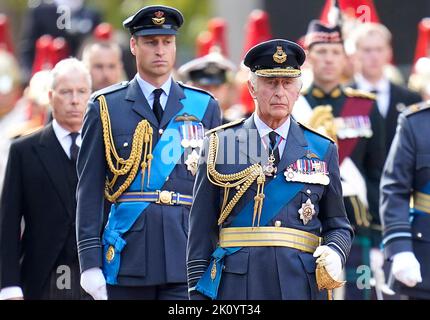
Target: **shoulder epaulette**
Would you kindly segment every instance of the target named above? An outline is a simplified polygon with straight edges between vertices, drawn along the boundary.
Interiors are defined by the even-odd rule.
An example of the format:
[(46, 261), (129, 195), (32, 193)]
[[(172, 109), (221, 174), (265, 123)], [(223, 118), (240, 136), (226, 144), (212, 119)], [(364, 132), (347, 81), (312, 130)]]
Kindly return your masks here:
[(405, 116), (409, 116), (416, 113), (430, 108), (430, 100), (426, 101), (411, 105), (404, 110), (403, 113)]
[(376, 95), (372, 93), (366, 91), (350, 88), (352, 87), (348, 87), (344, 88), (345, 95), (349, 97), (365, 98), (368, 99), (376, 100)]
[(246, 118), (240, 118), (242, 119), (235, 120), (233, 121), (219, 126), (207, 131), (206, 134), (208, 136), (213, 133), (217, 131), (221, 130), (235, 126), (244, 122)]
[(304, 128), (304, 129), (316, 134), (324, 138), (329, 140), (334, 143), (336, 142), (331, 138), (319, 132), (314, 129), (307, 126), (299, 122), (297, 122), (299, 125), (300, 126)]
[(182, 83), (184, 82), (178, 81), (177, 80), (178, 85), (182, 86), (181, 87), (197, 91), (210, 95), (213, 99), (216, 99), (211, 93), (203, 89), (199, 88), (186, 84)]
[(104, 95), (115, 92), (128, 86), (129, 85), (129, 81), (122, 81), (122, 82), (115, 84), (99, 90), (93, 93), (91, 96), (90, 100), (92, 101), (96, 100), (99, 96)]

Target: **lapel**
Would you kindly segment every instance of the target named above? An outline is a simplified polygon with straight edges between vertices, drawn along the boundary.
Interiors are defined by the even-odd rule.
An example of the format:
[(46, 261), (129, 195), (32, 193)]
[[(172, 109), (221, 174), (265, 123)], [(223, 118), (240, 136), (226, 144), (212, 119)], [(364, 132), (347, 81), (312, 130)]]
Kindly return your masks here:
[(172, 82), (169, 94), (168, 95), (168, 99), (164, 110), (162, 119), (159, 128), (165, 128), (172, 118), (184, 107), (180, 101), (180, 100), (185, 98), (185, 96), (182, 88), (172, 79)]
[(151, 123), (154, 127), (159, 128), (159, 123), (147, 101), (137, 81), (136, 77), (130, 81), (125, 98), (127, 100), (133, 102), (132, 110)]
[(75, 213), (71, 212), (73, 205), (69, 203), (70, 197), (69, 195), (75, 191), (70, 188), (68, 181), (67, 172), (64, 160), (67, 156), (64, 151), (55, 135), (52, 125), (50, 122), (43, 130), (39, 140), (39, 144), (35, 146), (36, 152), (42, 163), (46, 171), (66, 210), (69, 215), (73, 218)]
[(294, 162), (298, 159), (302, 158), (306, 153), (307, 142), (304, 136), (303, 131), (299, 126), (297, 122), (292, 118), (291, 119), (290, 126), (287, 139), (286, 141), (284, 150), (278, 166), (278, 173), (284, 171), (287, 166)]
[(397, 105), (393, 104), (401, 100), (398, 96), (398, 92), (391, 82), (390, 83), (390, 87), (389, 102), (389, 106), (387, 114), (385, 119), (384, 119), (386, 123), (394, 123), (396, 127), (397, 125), (397, 119), (399, 111), (397, 109)]

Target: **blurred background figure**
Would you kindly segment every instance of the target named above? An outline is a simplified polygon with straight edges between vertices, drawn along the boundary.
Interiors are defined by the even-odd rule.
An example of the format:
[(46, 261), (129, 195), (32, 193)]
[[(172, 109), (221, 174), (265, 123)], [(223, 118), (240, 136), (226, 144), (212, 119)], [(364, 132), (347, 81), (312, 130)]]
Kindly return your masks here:
[(390, 65), (393, 56), (391, 44), (392, 38), (391, 32), (382, 24), (374, 23), (363, 23), (358, 25), (350, 35), (355, 48), (354, 56), (357, 67), (357, 71), (353, 87), (366, 91), (371, 92), (376, 95), (378, 109), (384, 120), (386, 154), (387, 154), (395, 133), (397, 125), (397, 119), (400, 112), (404, 110), (406, 106), (421, 101), (420, 95), (394, 83), (388, 78), (385, 72), (387, 65)]
[(24, 105), (17, 105), (18, 100), (21, 98), (22, 90), (19, 65), (14, 56), (4, 50), (0, 50), (0, 192), (3, 186), (3, 182), (11, 139), (11, 132), (20, 124), (24, 122), (26, 118)]
[(190, 61), (179, 68), (178, 74), (186, 83), (210, 92), (218, 101), (221, 108), (223, 124), (243, 117), (244, 113), (240, 105), (234, 103), (237, 99), (236, 89), (234, 81), (234, 75), (236, 68), (233, 63), (216, 50), (202, 57)]
[(84, 48), (82, 54), (82, 60), (90, 72), (92, 80), (92, 90), (93, 92), (117, 83), (124, 79), (124, 72), (122, 60), (122, 54), (120, 46), (116, 43), (108, 40), (108, 41), (89, 42)]
[(54, 38), (59, 37), (63, 37), (68, 45), (70, 55), (74, 56), (85, 37), (92, 32), (95, 27), (100, 23), (101, 19), (99, 12), (87, 6), (84, 0), (55, 0), (51, 1), (40, 1), (37, 6), (29, 8), (23, 20), (22, 33), (22, 38), (19, 47), (19, 52), (25, 80), (30, 79), (32, 71), (33, 62), (35, 58), (36, 44), (37, 39), (44, 35), (49, 35)]

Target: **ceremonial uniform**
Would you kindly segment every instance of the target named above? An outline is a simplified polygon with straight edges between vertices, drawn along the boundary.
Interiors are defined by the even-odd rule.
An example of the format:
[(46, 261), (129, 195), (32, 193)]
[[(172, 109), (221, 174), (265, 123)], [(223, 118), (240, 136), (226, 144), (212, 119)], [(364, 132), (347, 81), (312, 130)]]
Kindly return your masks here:
[(383, 244), (386, 257), (391, 260), (397, 254), (405, 252), (413, 252), (420, 265), (422, 282), (413, 287), (401, 286), (400, 292), (414, 298), (430, 299), (430, 267), (429, 248), (430, 208), (429, 204), (430, 192), (430, 143), (427, 135), (430, 118), (430, 102), (424, 102), (419, 104), (413, 105), (400, 114), (397, 131), (385, 165), (381, 181), (381, 205), (380, 209), (383, 226)]
[(379, 247), (381, 239), (381, 229), (378, 209), (379, 193), (379, 184), (385, 156), (385, 128), (374, 95), (347, 87), (340, 86), (340, 74), (338, 79), (334, 78), (329, 81), (325, 80), (330, 75), (323, 75), (324, 67), (334, 69), (333, 64), (337, 63), (332, 53), (331, 57), (327, 52), (334, 51), (338, 54), (343, 54), (343, 43), (340, 26), (329, 27), (316, 20), (310, 23), (305, 41), (309, 50), (310, 61), (316, 63), (313, 67), (314, 78), (323, 85), (327, 83), (339, 83), (329, 92), (324, 92), (315, 82), (305, 91), (293, 110), (293, 115), (297, 120), (329, 135), (338, 142), (339, 153), (340, 175), (342, 183), (342, 189), (347, 215), (356, 232), (356, 236), (346, 270), (347, 288), (346, 299), (360, 299), (369, 297), (371, 293), (364, 290), (358, 290), (356, 286), (357, 274), (357, 266), (370, 264), (369, 255), (371, 247)]
[[(137, 74), (133, 80), (115, 85), (95, 93), (90, 101), (83, 128), (83, 140), (77, 167), (79, 176), (78, 192), (77, 227), (79, 257), (82, 272), (95, 267), (102, 267), (107, 284), (113, 287), (150, 287), (186, 283), (185, 258), (189, 209), (192, 202), (192, 190), (199, 149), (204, 135), (203, 131), (220, 125), (220, 112), (217, 103), (207, 92), (178, 83), (171, 78), (156, 91)], [(170, 32), (176, 31), (179, 12), (175, 9), (161, 6), (144, 7), (137, 15), (142, 16), (135, 18), (142, 26), (131, 24), (130, 28), (144, 32)], [(107, 225), (102, 226), (103, 205), (104, 195), (113, 203)], [(170, 296), (153, 296), (160, 299), (186, 298), (185, 286), (183, 292)], [(164, 21), (162, 30), (146, 27), (152, 19), (159, 24)], [(164, 107), (161, 119), (157, 119), (156, 103)], [(112, 298), (136, 298), (131, 289), (122, 297), (116, 296)]]
[[(332, 141), (302, 126), (289, 116), (281, 127), (267, 134), (271, 129), (255, 114), (248, 119), (236, 121), (213, 130), (205, 144), (194, 187), (194, 200), (190, 215), (190, 229), (187, 254), (188, 282), (191, 300), (206, 297), (216, 299), (327, 299), (327, 293), (317, 289), (316, 260), (312, 254), (320, 244), (327, 244), (344, 264), (347, 258), (352, 238), (352, 230), (347, 219), (342, 199), (338, 165), (337, 148)], [(246, 54), (245, 63), (257, 76), (279, 78), (298, 77), (300, 73), (299, 67), (304, 60), (304, 50), (294, 43), (280, 39), (260, 43)], [(268, 148), (267, 141), (274, 131), (281, 137), (274, 148)], [(278, 151), (279, 155), (274, 155), (273, 149)]]

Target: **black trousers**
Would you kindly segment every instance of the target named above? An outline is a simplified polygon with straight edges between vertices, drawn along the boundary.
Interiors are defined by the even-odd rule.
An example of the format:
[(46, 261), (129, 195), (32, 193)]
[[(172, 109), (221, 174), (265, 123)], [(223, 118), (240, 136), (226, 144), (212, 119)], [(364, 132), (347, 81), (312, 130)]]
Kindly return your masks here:
[(186, 283), (175, 283), (173, 284), (169, 284), (154, 286), (145, 286), (133, 287), (127, 286), (107, 285), (108, 300), (188, 300), (188, 287)]

